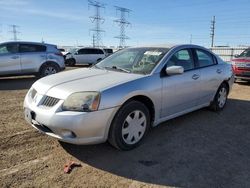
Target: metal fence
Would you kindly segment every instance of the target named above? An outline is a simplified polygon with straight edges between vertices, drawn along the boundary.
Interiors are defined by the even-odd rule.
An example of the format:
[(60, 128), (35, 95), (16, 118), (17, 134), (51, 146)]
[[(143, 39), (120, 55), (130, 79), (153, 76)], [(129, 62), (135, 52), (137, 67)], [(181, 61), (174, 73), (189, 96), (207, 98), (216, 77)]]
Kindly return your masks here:
[(211, 51), (218, 55), (225, 61), (231, 61), (235, 55), (239, 54), (244, 51), (244, 50), (248, 48), (249, 47), (232, 47), (234, 48), (230, 47), (214, 47), (209, 49), (211, 50)]

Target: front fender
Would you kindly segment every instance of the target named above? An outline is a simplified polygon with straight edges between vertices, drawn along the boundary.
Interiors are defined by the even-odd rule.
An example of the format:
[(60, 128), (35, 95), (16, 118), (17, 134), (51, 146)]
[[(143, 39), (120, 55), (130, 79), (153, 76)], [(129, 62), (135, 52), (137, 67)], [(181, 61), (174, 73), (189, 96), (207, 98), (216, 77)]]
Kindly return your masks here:
[(110, 108), (122, 106), (125, 102), (132, 98), (136, 96), (144, 96), (149, 98), (153, 103), (155, 108), (156, 116), (157, 118), (158, 116), (156, 115), (160, 112), (162, 96), (162, 82), (160, 77), (157, 73), (156, 75), (153, 75), (145, 77), (140, 78), (136, 80), (130, 81), (114, 87), (105, 90), (101, 92), (101, 99), (99, 107), (100, 110)]

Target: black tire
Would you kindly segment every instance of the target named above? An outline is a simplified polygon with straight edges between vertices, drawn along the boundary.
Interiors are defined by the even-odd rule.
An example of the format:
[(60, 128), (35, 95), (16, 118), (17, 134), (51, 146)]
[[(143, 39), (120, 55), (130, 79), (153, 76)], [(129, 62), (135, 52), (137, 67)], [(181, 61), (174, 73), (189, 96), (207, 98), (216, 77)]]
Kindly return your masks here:
[(65, 63), (70, 66), (75, 66), (76, 62), (75, 59), (71, 58), (69, 59), (67, 59)]
[(40, 77), (44, 77), (52, 74), (58, 73), (60, 71), (60, 67), (58, 65), (54, 63), (49, 63), (42, 65), (42, 67), (40, 68), (39, 75)]
[[(123, 150), (130, 150), (138, 146), (141, 142), (145, 136), (149, 129), (150, 125), (150, 114), (148, 109), (143, 103), (136, 101), (131, 101), (129, 102), (124, 104), (119, 110), (113, 120), (109, 131), (109, 137), (108, 139), (109, 143), (118, 149)], [(128, 132), (126, 137), (126, 133), (123, 135), (122, 131), (127, 128), (130, 127), (130, 128), (135, 126), (135, 124), (131, 125), (130, 126), (127, 122), (127, 118), (129, 117), (131, 118), (134, 112), (134, 117), (132, 118), (135, 118), (135, 114), (136, 112), (140, 112), (139, 113), (137, 121), (139, 121), (140, 115), (146, 120), (140, 125), (143, 130), (140, 135), (140, 131), (138, 132), (139, 140), (131, 144), (125, 142), (129, 141), (130, 140), (124, 141), (130, 136)], [(132, 142), (136, 140), (134, 134), (131, 138), (130, 142)], [(139, 127), (137, 123), (137, 128)]]
[[(213, 101), (210, 106), (210, 109), (214, 111), (220, 111), (224, 108), (226, 104), (229, 91), (229, 89), (226, 83), (222, 83), (217, 91), (216, 95), (215, 96)], [(225, 100), (223, 104), (221, 101), (222, 99), (220, 98), (224, 98), (224, 91), (225, 93)]]

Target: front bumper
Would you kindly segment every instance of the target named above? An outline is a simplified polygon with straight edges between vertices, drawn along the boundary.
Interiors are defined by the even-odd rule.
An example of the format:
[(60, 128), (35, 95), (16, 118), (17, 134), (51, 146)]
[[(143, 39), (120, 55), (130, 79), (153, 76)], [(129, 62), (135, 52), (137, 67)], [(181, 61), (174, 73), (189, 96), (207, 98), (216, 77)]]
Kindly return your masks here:
[(41, 132), (58, 139), (64, 142), (75, 144), (93, 144), (105, 142), (107, 140), (109, 127), (115, 114), (118, 109), (118, 107), (92, 112), (79, 112), (65, 111), (61, 111), (61, 107), (63, 100), (59, 101), (54, 107), (50, 108), (44, 108), (40, 107), (36, 104), (28, 99), (27, 95), (24, 102), (24, 108), (25, 118), (28, 123)]
[(250, 80), (250, 66), (249, 68), (247, 67), (239, 67), (233, 66), (233, 68), (234, 74), (236, 79), (249, 80)]
[(250, 74), (248, 75), (240, 74), (236, 74), (235, 77), (235, 79), (248, 80), (250, 80)]

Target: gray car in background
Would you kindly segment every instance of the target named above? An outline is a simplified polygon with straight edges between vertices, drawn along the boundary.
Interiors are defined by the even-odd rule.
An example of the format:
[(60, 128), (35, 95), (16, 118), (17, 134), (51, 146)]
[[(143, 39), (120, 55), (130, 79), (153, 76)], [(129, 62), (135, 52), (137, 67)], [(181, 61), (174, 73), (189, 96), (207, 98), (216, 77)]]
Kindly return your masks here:
[(59, 72), (65, 68), (63, 54), (58, 50), (56, 45), (47, 44), (43, 43), (25, 42), (7, 42), (0, 44), (0, 76), (18, 75), (22, 75), (33, 74), (37, 76), (42, 77)]

